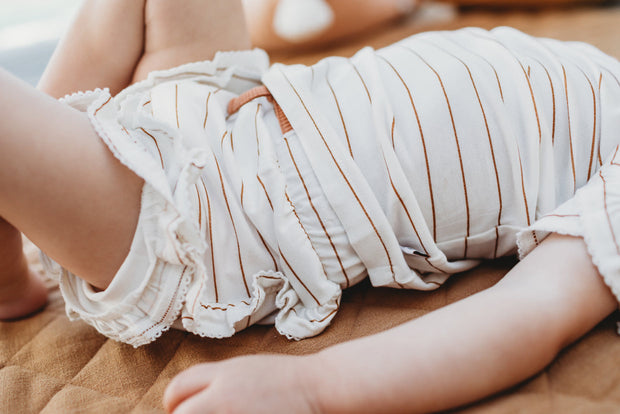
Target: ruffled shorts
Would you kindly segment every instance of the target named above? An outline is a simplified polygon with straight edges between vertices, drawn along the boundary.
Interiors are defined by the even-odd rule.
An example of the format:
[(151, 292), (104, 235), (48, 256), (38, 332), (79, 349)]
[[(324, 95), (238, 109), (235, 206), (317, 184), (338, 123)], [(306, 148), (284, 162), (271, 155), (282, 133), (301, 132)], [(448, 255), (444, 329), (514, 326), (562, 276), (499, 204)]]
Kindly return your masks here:
[[(338, 309), (341, 289), (338, 283), (327, 279), (323, 271), (330, 268), (329, 259), (320, 260), (321, 246), (312, 246), (305, 232), (314, 233), (311, 224), (301, 225), (306, 209), (295, 210), (284, 190), (283, 177), (274, 152), (273, 141), (283, 137), (272, 106), (266, 98), (244, 108), (232, 118), (226, 109), (230, 100), (246, 90), (261, 84), (261, 77), (270, 64), (264, 51), (254, 51), (218, 53), (212, 61), (193, 63), (165, 71), (151, 73), (148, 79), (131, 86), (112, 98), (106, 89), (75, 94), (62, 99), (65, 103), (87, 114), (95, 130), (116, 158), (144, 180), (138, 225), (129, 253), (107, 290), (99, 291), (43, 254), (43, 261), (50, 275), (58, 280), (69, 319), (82, 319), (110, 338), (136, 346), (151, 342), (172, 326), (203, 336), (218, 338), (227, 337), (252, 324), (264, 322), (274, 323), (279, 332), (291, 339), (298, 339), (318, 334), (328, 325)], [(364, 269), (357, 260), (342, 258), (361, 277)], [(329, 212), (328, 202), (315, 200), (318, 210)], [(260, 138), (260, 150), (248, 150)], [(242, 174), (250, 174), (250, 180), (243, 180)], [(290, 190), (290, 198), (299, 196)]]
[[(214, 60), (190, 64), (169, 70), (152, 73), (147, 80), (131, 86), (114, 98), (105, 90), (98, 90), (66, 96), (62, 101), (88, 115), (95, 130), (116, 157), (145, 181), (138, 224), (129, 254), (106, 291), (96, 291), (92, 286), (42, 254), (43, 263), (52, 277), (58, 280), (70, 319), (82, 319), (110, 338), (136, 346), (151, 342), (173, 325), (180, 328), (194, 326), (194, 333), (216, 337), (230, 336), (237, 330), (268, 316), (276, 310), (276, 302), (280, 300), (280, 307), (293, 307), (298, 301), (285, 278), (274, 269), (251, 273), (245, 283), (253, 289), (247, 300), (222, 302), (212, 306), (197, 303), (189, 304), (208, 316), (200, 323), (179, 320), (190, 289), (202, 290), (201, 281), (196, 281), (196, 274), (204, 271), (204, 256), (208, 248), (203, 234), (197, 223), (207, 221), (207, 211), (195, 194), (203, 189), (199, 185), (201, 173), (208, 161), (208, 153), (196, 138), (180, 138), (178, 127), (178, 108), (169, 109), (169, 105), (180, 106), (183, 92), (203, 88), (208, 101), (200, 108), (210, 113), (211, 123), (225, 127), (226, 103), (239, 93), (260, 84), (261, 75), (269, 65), (265, 52), (257, 51), (218, 53)], [(163, 95), (162, 90), (172, 91), (172, 100)], [(203, 116), (189, 115), (202, 125)], [(201, 292), (194, 292), (195, 299)]]

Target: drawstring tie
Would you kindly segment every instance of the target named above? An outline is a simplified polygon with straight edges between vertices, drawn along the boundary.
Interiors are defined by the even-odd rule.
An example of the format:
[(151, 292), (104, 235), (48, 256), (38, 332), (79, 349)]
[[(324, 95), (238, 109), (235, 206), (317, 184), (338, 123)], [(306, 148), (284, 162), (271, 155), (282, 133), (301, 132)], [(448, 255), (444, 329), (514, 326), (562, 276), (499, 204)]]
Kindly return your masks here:
[(260, 97), (266, 97), (269, 102), (273, 104), (274, 110), (282, 132), (284, 134), (293, 130), (293, 129), (288, 119), (280, 106), (275, 100), (269, 90), (264, 86), (260, 86), (253, 88), (246, 91), (237, 97), (230, 100), (227, 108), (229, 115), (236, 113), (242, 106), (251, 101)]

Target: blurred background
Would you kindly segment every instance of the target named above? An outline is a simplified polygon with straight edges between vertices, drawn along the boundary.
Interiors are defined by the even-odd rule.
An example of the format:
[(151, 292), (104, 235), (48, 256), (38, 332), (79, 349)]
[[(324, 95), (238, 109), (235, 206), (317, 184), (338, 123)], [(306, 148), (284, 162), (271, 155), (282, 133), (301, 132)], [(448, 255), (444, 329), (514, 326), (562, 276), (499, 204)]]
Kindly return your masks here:
[(58, 40), (66, 28), (80, 3), (80, 0), (0, 0), (0, 66), (25, 80), (32, 85), (36, 84), (55, 47)]

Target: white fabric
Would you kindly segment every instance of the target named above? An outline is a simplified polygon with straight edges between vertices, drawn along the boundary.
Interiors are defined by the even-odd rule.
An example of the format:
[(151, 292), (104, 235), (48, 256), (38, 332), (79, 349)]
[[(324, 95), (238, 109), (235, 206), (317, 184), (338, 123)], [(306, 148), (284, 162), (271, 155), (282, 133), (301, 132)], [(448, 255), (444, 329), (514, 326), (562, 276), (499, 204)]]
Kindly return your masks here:
[[(96, 129), (115, 155), (146, 181), (139, 227), (129, 256), (108, 291), (95, 293), (77, 277), (60, 268), (61, 287), (70, 316), (83, 318), (106, 335), (137, 346), (153, 340), (173, 323), (202, 336), (225, 337), (270, 315), (281, 334), (297, 339), (317, 334), (327, 326), (339, 307), (341, 290), (369, 276), (373, 285), (431, 290), (441, 285), (450, 274), (470, 269), (483, 259), (516, 253), (517, 232), (523, 254), (551, 231), (583, 236), (606, 282), (618, 293), (620, 252), (615, 240), (620, 202), (619, 174), (612, 158), (620, 139), (620, 63), (590, 46), (532, 38), (514, 30), (503, 27), (490, 32), (477, 29), (419, 34), (382, 50), (364, 49), (350, 59), (329, 57), (313, 66), (268, 66), (266, 55), (260, 51), (219, 54), (212, 60), (151, 74), (148, 80), (128, 88), (112, 100), (104, 90), (67, 98), (68, 103), (88, 113)], [(263, 97), (250, 102), (231, 117), (225, 112), (229, 99), (262, 82), (268, 87), (295, 129), (283, 136), (270, 103)]]

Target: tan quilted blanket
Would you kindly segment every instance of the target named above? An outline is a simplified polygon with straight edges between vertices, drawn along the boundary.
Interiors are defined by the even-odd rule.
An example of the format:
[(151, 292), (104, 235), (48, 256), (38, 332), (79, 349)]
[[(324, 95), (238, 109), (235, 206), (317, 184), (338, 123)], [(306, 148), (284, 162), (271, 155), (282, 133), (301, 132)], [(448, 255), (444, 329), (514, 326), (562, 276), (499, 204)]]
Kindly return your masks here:
[[(164, 388), (171, 378), (183, 369), (199, 362), (218, 360), (239, 355), (266, 352), (302, 354), (316, 351), (332, 344), (383, 330), (469, 295), (495, 283), (514, 262), (509, 259), (503, 259), (454, 277), (442, 288), (432, 293), (410, 292), (371, 288), (365, 283), (346, 291), (341, 309), (330, 328), (318, 337), (290, 343), (271, 327), (255, 326), (227, 340), (208, 340), (172, 330), (155, 343), (138, 349), (108, 340), (83, 323), (68, 321), (58, 290), (50, 284), (51, 302), (43, 312), (24, 320), (0, 323), (0, 413), (68, 413), (72, 412), (137, 413), (163, 413), (161, 399)], [(586, 336), (568, 348), (539, 375), (501, 394), (454, 412), (467, 413), (620, 413), (620, 339), (614, 331), (619, 314), (614, 314)], [(384, 30), (355, 38), (330, 50), (296, 56), (276, 57), (279, 61), (312, 63), (322, 56), (330, 54), (349, 55), (362, 46), (368, 44), (379, 47), (422, 29), (451, 29), (466, 26), (494, 27), (500, 25), (513, 26), (534, 35), (589, 42), (620, 58), (620, 4), (616, 2), (605, 7), (531, 12), (490, 12), (467, 10), (451, 21), (434, 24), (406, 21)], [(32, 266), (40, 266), (34, 247), (30, 245)]]

